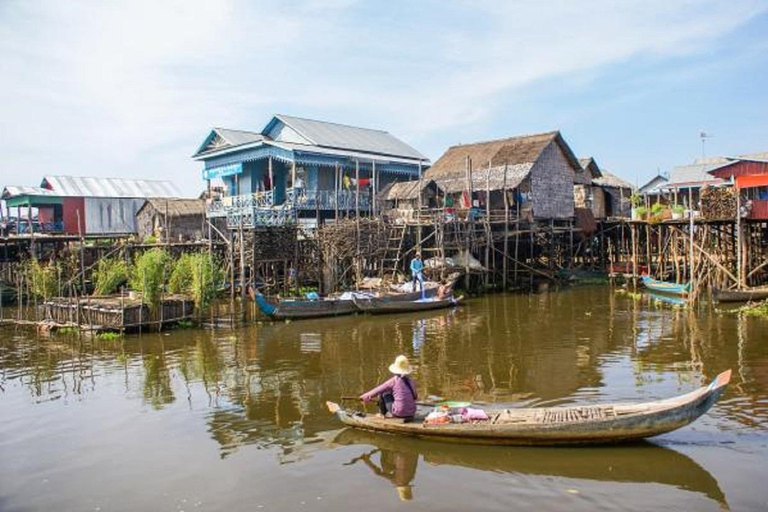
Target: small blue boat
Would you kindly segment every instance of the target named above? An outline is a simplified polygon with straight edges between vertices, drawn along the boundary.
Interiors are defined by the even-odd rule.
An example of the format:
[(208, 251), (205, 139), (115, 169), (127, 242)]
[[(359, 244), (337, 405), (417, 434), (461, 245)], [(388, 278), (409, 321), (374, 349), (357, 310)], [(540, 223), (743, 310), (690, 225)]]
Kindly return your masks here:
[(653, 291), (675, 295), (686, 296), (691, 290), (691, 283), (671, 283), (654, 279), (644, 274), (641, 279), (646, 288)]

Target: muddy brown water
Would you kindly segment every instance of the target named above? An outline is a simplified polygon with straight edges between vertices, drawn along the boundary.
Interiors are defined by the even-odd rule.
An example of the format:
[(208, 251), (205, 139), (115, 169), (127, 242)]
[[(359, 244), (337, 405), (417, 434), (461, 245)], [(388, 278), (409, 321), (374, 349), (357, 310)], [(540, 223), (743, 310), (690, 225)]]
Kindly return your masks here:
[[(768, 500), (768, 320), (722, 314), (705, 307), (691, 313), (644, 297), (636, 301), (599, 286), (533, 295), (498, 295), (469, 300), (464, 308), (423, 314), (371, 317), (365, 316), (250, 325), (235, 329), (181, 330), (113, 341), (87, 340), (65, 335), (43, 338), (5, 328), (0, 331), (0, 511), (64, 510), (346, 510), (351, 508), (433, 510), (765, 510)], [(325, 411), (324, 402), (364, 391), (386, 377), (386, 367), (401, 352), (412, 358), (419, 394), (525, 405), (586, 403), (663, 398), (692, 390), (728, 367), (734, 370), (732, 383), (718, 404), (692, 426), (631, 446), (579, 448), (523, 448), (455, 445), (345, 430)]]

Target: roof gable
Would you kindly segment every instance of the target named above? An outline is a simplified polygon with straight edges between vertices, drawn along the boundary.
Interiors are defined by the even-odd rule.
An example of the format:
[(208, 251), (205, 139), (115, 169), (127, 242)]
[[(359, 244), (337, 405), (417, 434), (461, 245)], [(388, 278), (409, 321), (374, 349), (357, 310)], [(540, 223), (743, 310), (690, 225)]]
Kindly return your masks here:
[(274, 116), (261, 133), (271, 138), (276, 134), (286, 142), (301, 143), (328, 148), (349, 150), (428, 161), (428, 158), (404, 142), (385, 131), (314, 120), (278, 114)]
[(609, 187), (614, 188), (634, 190), (636, 188), (632, 184), (624, 180), (604, 169), (601, 169), (602, 176), (593, 180), (593, 184), (604, 187)]
[(579, 158), (579, 162), (583, 170), (589, 172), (592, 179), (601, 177), (602, 175), (601, 171), (594, 158), (592, 157), (585, 157), (583, 158)]
[(539, 158), (545, 149), (553, 142), (557, 143), (575, 171), (582, 170), (581, 166), (558, 130), (539, 134), (520, 136), (478, 143), (454, 146), (448, 149), (432, 166), (425, 174), (431, 177), (444, 177), (453, 176), (465, 172), (467, 159), (471, 160), (474, 169), (481, 169), (489, 166), (494, 168), (527, 164), (534, 164)]
[(137, 215), (147, 208), (152, 208), (158, 213), (162, 215), (168, 214), (171, 217), (196, 216), (200, 216), (205, 214), (205, 201), (202, 199), (179, 199), (169, 198), (165, 199), (155, 198), (151, 198), (146, 200), (136, 213)]
[(209, 134), (200, 146), (195, 154), (195, 156), (205, 153), (217, 151), (228, 148), (261, 141), (265, 138), (259, 133), (240, 130), (236, 130), (221, 128), (213, 128)]

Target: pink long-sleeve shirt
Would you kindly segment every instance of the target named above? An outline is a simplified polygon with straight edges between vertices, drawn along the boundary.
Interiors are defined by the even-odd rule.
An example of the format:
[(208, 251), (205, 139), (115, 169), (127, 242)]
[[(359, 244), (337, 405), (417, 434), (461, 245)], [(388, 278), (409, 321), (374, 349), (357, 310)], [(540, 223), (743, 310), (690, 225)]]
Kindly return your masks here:
[[(373, 389), (364, 394), (360, 398), (364, 401), (369, 402), (381, 394), (386, 391), (391, 391), (393, 395), (394, 399), (392, 410), (393, 415), (399, 417), (409, 417), (414, 415), (416, 411), (416, 389), (415, 384), (410, 377), (395, 375), (390, 379)], [(413, 393), (407, 384), (410, 383)]]

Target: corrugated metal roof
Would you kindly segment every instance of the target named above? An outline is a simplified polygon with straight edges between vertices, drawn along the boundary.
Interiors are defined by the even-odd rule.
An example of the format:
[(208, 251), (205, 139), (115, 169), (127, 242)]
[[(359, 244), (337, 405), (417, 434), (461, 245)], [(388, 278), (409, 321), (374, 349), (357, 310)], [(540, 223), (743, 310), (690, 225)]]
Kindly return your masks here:
[[(317, 146), (367, 152), (429, 161), (429, 159), (412, 147), (385, 131), (351, 126), (284, 115), (274, 116)], [(266, 126), (271, 126), (271, 122)]]
[(264, 136), (260, 133), (247, 131), (221, 128), (214, 128), (214, 131), (218, 133), (222, 138), (232, 146), (236, 146), (253, 142), (264, 140)]
[(57, 194), (50, 190), (41, 187), (21, 186), (6, 186), (2, 193), (2, 199), (7, 199), (19, 196), (56, 196)]
[(701, 163), (675, 167), (670, 173), (668, 182), (660, 186), (667, 188), (672, 188), (679, 187), (683, 185), (691, 185), (695, 186), (707, 183), (722, 183), (720, 179), (708, 174), (710, 171), (724, 167), (733, 163), (732, 161), (715, 161), (713, 162)]
[(53, 191), (54, 195), (66, 197), (87, 197), (140, 198), (163, 197), (181, 197), (182, 195), (178, 188), (170, 181), (162, 180), (129, 179), (117, 178), (81, 177), (63, 176), (45, 176), (41, 186)]

